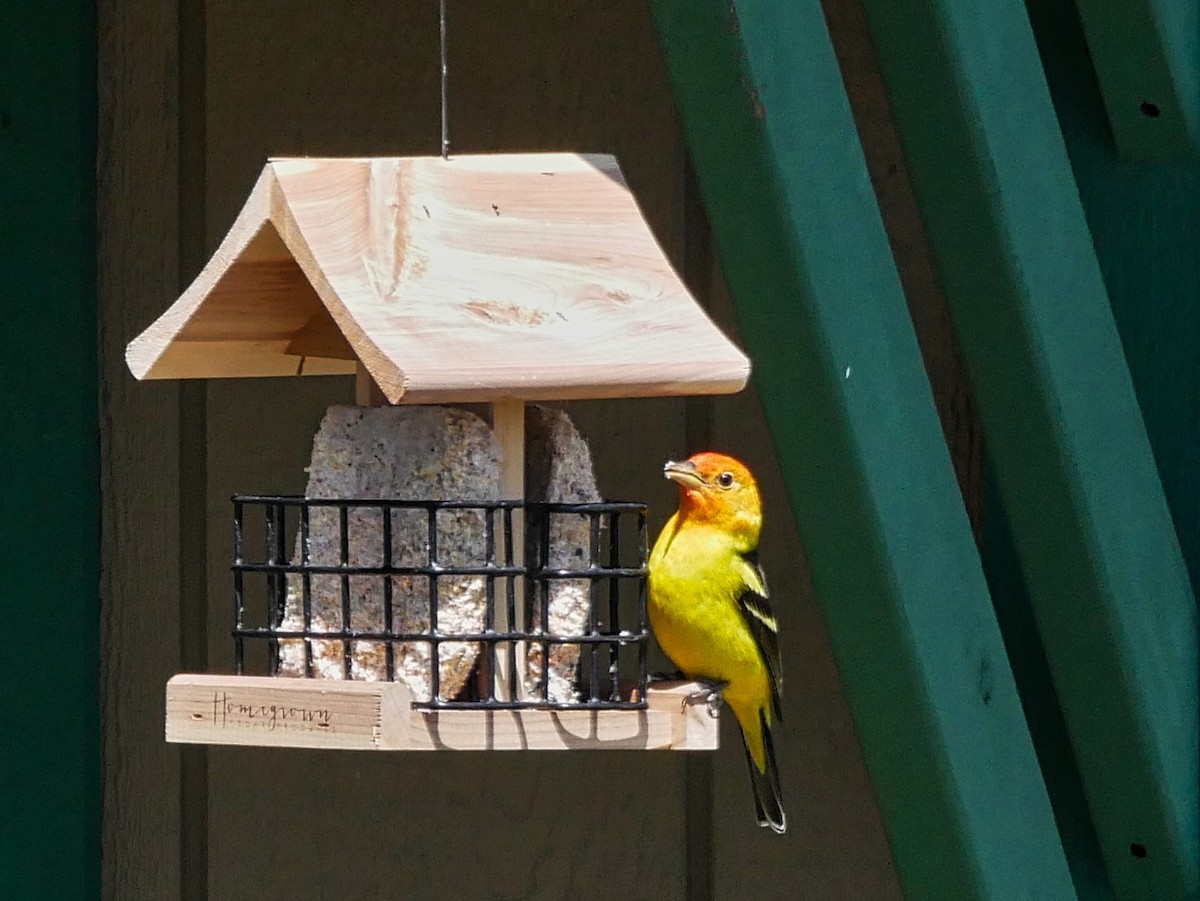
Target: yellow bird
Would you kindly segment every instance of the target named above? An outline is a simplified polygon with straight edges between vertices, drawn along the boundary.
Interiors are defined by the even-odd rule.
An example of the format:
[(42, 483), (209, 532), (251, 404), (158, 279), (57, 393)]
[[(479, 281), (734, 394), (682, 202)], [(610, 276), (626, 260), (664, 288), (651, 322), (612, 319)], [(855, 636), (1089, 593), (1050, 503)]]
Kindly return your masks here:
[(771, 733), (772, 726), (781, 719), (780, 695), (782, 687), (777, 623), (770, 609), (764, 577), (756, 556), (762, 521), (760, 494), (752, 474), (743, 463), (724, 455), (705, 451), (683, 462), (667, 462), (663, 475), (679, 485), (679, 507), (655, 542), (649, 561), (648, 592), (650, 622), (661, 648), (686, 677), (706, 683), (710, 707), (723, 699), (739, 722), (749, 764), (759, 824), (782, 834), (786, 825)]

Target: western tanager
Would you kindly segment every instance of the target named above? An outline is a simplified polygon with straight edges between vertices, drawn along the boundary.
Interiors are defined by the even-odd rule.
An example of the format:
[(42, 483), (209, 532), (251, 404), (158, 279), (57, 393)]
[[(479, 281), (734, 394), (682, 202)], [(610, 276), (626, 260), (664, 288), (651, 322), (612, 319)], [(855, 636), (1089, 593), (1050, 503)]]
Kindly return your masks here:
[(664, 475), (679, 485), (679, 506), (656, 541), (649, 560), (649, 615), (656, 638), (665, 653), (687, 677), (709, 684), (712, 699), (723, 698), (740, 725), (750, 769), (759, 824), (783, 834), (786, 824), (770, 727), (781, 718), (780, 697), (782, 683), (776, 621), (768, 604), (766, 582), (756, 557), (762, 522), (761, 503), (756, 482), (746, 466), (731, 457), (711, 452), (696, 454), (686, 461), (666, 463)]

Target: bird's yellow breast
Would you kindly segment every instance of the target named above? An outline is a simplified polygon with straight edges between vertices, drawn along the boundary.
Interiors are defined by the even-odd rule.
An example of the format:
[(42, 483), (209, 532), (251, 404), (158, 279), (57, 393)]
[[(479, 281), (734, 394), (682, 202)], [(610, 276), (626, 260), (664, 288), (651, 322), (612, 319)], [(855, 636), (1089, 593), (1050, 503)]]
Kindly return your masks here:
[(740, 701), (759, 703), (770, 694), (769, 676), (761, 654), (740, 609), (739, 598), (747, 588), (732, 539), (726, 532), (697, 523), (688, 523), (682, 528), (674, 516), (664, 529), (652, 551), (649, 565), (648, 610), (658, 644), (686, 676), (729, 682), (724, 695), (733, 707)]

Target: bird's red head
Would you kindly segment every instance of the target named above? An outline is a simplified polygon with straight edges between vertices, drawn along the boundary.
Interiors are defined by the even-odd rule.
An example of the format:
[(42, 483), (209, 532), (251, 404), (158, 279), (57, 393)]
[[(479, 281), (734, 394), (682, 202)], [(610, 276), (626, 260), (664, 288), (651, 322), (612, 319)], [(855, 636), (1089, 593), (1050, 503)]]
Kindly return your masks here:
[(750, 550), (757, 546), (762, 521), (761, 502), (756, 481), (748, 468), (735, 458), (714, 452), (700, 452), (682, 462), (668, 462), (664, 468), (664, 476), (678, 484), (680, 491), (680, 516), (695, 519), (728, 531)]

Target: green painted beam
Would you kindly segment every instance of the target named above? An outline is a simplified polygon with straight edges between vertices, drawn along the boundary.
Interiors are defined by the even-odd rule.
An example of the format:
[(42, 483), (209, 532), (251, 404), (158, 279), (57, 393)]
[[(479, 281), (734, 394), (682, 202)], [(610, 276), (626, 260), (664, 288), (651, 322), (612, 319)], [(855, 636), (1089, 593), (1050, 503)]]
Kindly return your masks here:
[(1085, 31), (1095, 72), (1101, 88), (1113, 137), (1121, 156), (1136, 160), (1165, 160), (1196, 156), (1200, 111), (1200, 4), (1192, 0), (1074, 0)]
[(0, 569), (0, 613), (11, 634), (4, 644), (4, 674), (0, 678), (2, 749), (0, 753), (0, 897), (7, 899), (96, 899), (100, 894), (98, 636), (99, 612), (98, 442), (94, 199), (96, 81), (94, 3), (76, 1), (44, 4), (0, 3), (0, 249), (4, 327), (0, 335)]
[(652, 8), (691, 153), (790, 496), (902, 884), (910, 898), (1065, 899), (1075, 896), (984, 580), (819, 3), (814, 0), (653, 0)]
[(1052, 677), (1031, 606), (1005, 512), (997, 494), (994, 479), (988, 466), (983, 517), (982, 559), (996, 613), (1046, 784), (1079, 901), (1114, 901), (1112, 891)]
[(863, 0), (914, 186), (985, 429), (987, 444), (1114, 894), (1120, 899), (1194, 899), (1200, 891), (1200, 844), (1197, 840), (1197, 612), (1025, 10), (1018, 0)]
[(1130, 164), (1115, 152), (1108, 133), (1104, 108), (1072, 0), (1029, 0), (1027, 5), (1129, 368), (1195, 592), (1200, 591), (1200, 488), (1196, 476), (1200, 469), (1200, 393), (1192, 389), (1200, 380), (1200, 244), (1200, 158), (1168, 163)]
[[(1200, 472), (1200, 394), (1193, 388), (1200, 380), (1200, 264), (1200, 159), (1133, 165), (1118, 156), (1111, 143), (1102, 100), (1072, 0), (1032, 0), (1027, 4), (1061, 126), (1142, 413), (1195, 593), (1200, 585), (1200, 490), (1195, 473)], [(1180, 803), (1200, 804), (1196, 797), (1184, 797)], [(1191, 837), (1193, 846), (1200, 844), (1200, 836)]]

